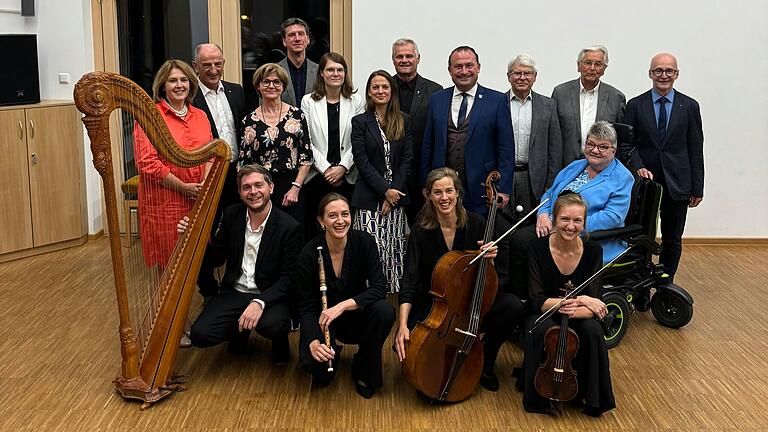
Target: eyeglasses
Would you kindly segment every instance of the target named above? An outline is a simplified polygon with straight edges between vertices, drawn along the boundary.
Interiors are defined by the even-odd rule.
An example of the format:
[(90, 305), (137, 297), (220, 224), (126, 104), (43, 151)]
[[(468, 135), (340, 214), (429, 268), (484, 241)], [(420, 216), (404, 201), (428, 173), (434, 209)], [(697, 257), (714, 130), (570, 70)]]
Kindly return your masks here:
[(525, 71), (527, 72), (511, 72), (507, 73), (514, 78), (518, 78), (522, 77), (529, 78), (533, 76), (535, 72), (529, 71)]
[(588, 68), (593, 67), (597, 69), (601, 69), (605, 67), (607, 65), (604, 63), (599, 61), (595, 62), (597, 61), (585, 60), (587, 61), (582, 61), (581, 63)]
[(343, 68), (325, 68), (324, 71), (331, 75), (336, 74), (341, 75), (345, 73), (345, 69)]
[(591, 141), (587, 141), (585, 145), (585, 150), (587, 151), (591, 151), (597, 148), (600, 153), (605, 153), (609, 151), (610, 149), (614, 148), (613, 146), (604, 144), (595, 144), (595, 143)]
[(271, 86), (275, 88), (281, 88), (283, 85), (282, 81), (275, 79), (277, 80), (271, 80), (265, 79), (260, 82), (261, 86), (267, 88)]
[(664, 69), (658, 68), (650, 71), (655, 77), (660, 77), (664, 74), (669, 77), (673, 76), (679, 71), (675, 69)]

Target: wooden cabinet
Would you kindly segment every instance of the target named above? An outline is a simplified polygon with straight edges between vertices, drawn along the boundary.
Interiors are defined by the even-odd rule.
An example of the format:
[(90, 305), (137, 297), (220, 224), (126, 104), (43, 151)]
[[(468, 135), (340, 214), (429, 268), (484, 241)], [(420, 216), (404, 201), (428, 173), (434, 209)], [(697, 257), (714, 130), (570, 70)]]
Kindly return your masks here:
[(79, 113), (72, 102), (45, 101), (40, 104), (0, 108), (0, 203), (0, 262), (81, 243), (87, 240), (87, 224), (83, 151), (83, 136)]

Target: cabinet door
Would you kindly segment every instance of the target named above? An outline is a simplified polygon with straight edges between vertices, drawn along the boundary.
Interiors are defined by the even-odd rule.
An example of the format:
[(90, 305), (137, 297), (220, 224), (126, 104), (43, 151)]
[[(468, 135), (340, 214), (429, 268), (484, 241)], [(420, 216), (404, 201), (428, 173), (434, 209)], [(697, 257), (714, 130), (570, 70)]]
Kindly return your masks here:
[(26, 114), (28, 139), (30, 184), (34, 246), (39, 246), (77, 238), (83, 236), (82, 189), (82, 181), (80, 167), (83, 163), (82, 156), (81, 124), (77, 119), (74, 105), (27, 109)]
[(0, 111), (0, 254), (33, 247), (31, 209), (29, 190), (29, 175), (28, 171), (26, 135), (24, 110), (12, 110)]

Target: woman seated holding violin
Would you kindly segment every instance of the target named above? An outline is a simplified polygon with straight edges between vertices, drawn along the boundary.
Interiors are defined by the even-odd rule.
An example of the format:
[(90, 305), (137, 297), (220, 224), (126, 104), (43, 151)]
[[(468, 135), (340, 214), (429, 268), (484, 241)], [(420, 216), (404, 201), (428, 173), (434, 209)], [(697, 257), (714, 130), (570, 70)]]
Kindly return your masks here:
[[(559, 363), (565, 364), (566, 374), (572, 364), (577, 375), (571, 384), (577, 384), (574, 389), (559, 389), (562, 395), (572, 390), (573, 402), (583, 405), (583, 413), (592, 416), (597, 416), (616, 407), (612, 390), (608, 356), (603, 330), (598, 320), (603, 318), (607, 312), (606, 306), (600, 299), (601, 282), (599, 277), (585, 288), (584, 294), (562, 302), (556, 314), (540, 323), (526, 338), (523, 367), (523, 404), (526, 411), (544, 413), (552, 411), (552, 400), (542, 396), (548, 392), (547, 387), (567, 384), (546, 382), (546, 367), (557, 353), (557, 338), (545, 338), (546, 331), (563, 322), (578, 335), (578, 348), (574, 358), (566, 358)], [(536, 319), (560, 301), (566, 285), (578, 286), (602, 268), (602, 247), (596, 241), (583, 241), (581, 235), (585, 230), (588, 204), (578, 193), (569, 193), (559, 196), (553, 206), (553, 234), (532, 240), (529, 246), (529, 292), (533, 315), (528, 320), (527, 329), (531, 329)], [(563, 315), (567, 316), (568, 320), (562, 320)], [(568, 398), (555, 398), (562, 401)]]
[[(382, 387), (382, 347), (388, 336), (395, 320), (395, 309), (386, 301), (387, 283), (383, 275), (377, 246), (373, 237), (365, 232), (350, 229), (352, 222), (349, 201), (338, 193), (329, 193), (320, 200), (317, 220), (321, 227), (321, 232), (306, 244), (299, 254), (297, 261), (296, 280), (301, 328), (299, 346), (301, 367), (312, 375), (314, 384), (322, 386), (329, 384), (334, 377), (341, 348), (335, 343), (336, 339), (344, 343), (357, 344), (359, 348), (353, 359), (351, 372), (358, 394), (365, 398), (371, 398), (376, 390)], [(320, 286), (320, 268), (318, 262), (318, 247), (322, 247), (323, 275), (327, 289), (327, 309), (322, 308)], [(329, 332), (326, 339), (324, 332)]]
[[(455, 170), (448, 168), (438, 168), (429, 173), (426, 180), (426, 189), (428, 196), (418, 216), (409, 238), (405, 259), (404, 278), (399, 296), (400, 310), (398, 330), (395, 341), (395, 349), (400, 361), (404, 361), (411, 332), (418, 321), (424, 321), (432, 307), (432, 297), (429, 293), (434, 270), (441, 257), (450, 251), (490, 249), (483, 258), (491, 262), (498, 254), (497, 246), (490, 247), (490, 243), (482, 244), (487, 221), (477, 213), (467, 212), (462, 203), (463, 193), (462, 184)], [(515, 321), (522, 316), (523, 306), (517, 296), (499, 291), (492, 306), (481, 322), (480, 333), (485, 332), (483, 369), (479, 384), (491, 391), (498, 391), (499, 382), (494, 370), (495, 361), (501, 345), (512, 333)], [(468, 285), (467, 290), (474, 289)]]

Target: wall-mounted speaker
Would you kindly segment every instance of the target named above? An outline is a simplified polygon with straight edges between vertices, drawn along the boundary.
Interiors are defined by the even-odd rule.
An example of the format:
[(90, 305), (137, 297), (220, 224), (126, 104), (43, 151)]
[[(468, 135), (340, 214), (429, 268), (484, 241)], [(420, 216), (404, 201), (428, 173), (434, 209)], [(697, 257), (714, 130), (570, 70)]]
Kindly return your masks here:
[(21, 15), (24, 16), (34, 16), (35, 14), (35, 7), (34, 0), (21, 0)]

